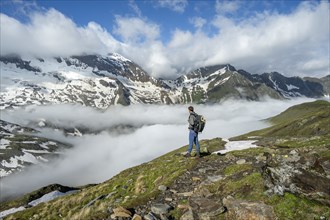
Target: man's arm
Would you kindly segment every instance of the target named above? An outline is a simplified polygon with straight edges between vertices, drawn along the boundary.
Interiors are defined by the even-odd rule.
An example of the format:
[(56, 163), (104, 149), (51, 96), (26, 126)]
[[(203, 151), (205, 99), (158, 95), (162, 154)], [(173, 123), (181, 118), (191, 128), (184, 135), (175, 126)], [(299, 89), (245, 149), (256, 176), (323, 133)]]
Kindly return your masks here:
[(188, 119), (189, 123), (189, 129), (193, 129), (194, 128), (195, 120), (195, 116), (191, 114), (189, 117), (189, 121)]

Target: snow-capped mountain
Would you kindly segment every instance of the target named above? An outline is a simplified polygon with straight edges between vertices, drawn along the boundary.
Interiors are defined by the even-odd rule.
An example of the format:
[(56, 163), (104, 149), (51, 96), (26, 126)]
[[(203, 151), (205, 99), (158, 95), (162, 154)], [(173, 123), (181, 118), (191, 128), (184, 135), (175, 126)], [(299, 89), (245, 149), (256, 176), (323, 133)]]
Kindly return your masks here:
[(263, 75), (253, 74), (253, 75), (241, 70), (240, 73), (246, 77), (253, 82), (258, 82), (263, 83), (269, 87), (273, 88), (275, 90), (284, 97), (288, 98), (293, 97), (299, 96), (303, 96), (315, 98), (321, 97), (329, 94), (330, 84), (329, 78), (327, 82), (325, 79), (330, 77), (330, 75), (320, 79), (314, 78), (307, 77), (309, 78), (291, 77), (286, 77), (277, 72), (267, 73), (261, 74)]
[(7, 176), (14, 172), (22, 170), (25, 167), (31, 164), (37, 164), (43, 162), (47, 162), (51, 158), (58, 155), (61, 150), (70, 146), (64, 144), (57, 141), (51, 140), (33, 135), (33, 134), (39, 132), (31, 128), (25, 127), (15, 124), (0, 120), (0, 177)]
[(104, 109), (116, 104), (127, 105), (138, 103), (145, 103), (152, 104), (161, 103), (165, 104), (186, 103), (199, 103), (218, 102), (223, 99), (230, 98), (257, 100), (265, 96), (277, 99), (303, 96), (310, 97), (321, 97), (329, 94), (329, 80), (293, 77), (288, 78), (278, 73), (266, 73), (261, 75), (251, 74), (243, 70), (236, 70), (232, 65), (218, 65), (199, 68), (174, 80), (165, 80), (153, 78), (139, 66), (132, 61), (125, 58), (118, 54), (110, 54), (106, 56), (94, 55), (74, 56), (66, 58), (61, 57), (45, 58), (21, 58), (14, 56), (0, 57), (1, 71), (1, 101), (0, 108), (3, 109), (32, 104), (73, 103), (79, 103), (83, 105)]
[(166, 88), (166, 84), (151, 77), (137, 65), (121, 56), (116, 54), (112, 54), (106, 57), (94, 55), (82, 56), (75, 56), (68, 58), (47, 58), (42, 59), (32, 58), (25, 60), (15, 57), (1, 57), (2, 93), (1, 98), (1, 109), (11, 107), (32, 104), (63, 103), (80, 103), (84, 105), (100, 108), (107, 108), (108, 106), (117, 104), (128, 105), (134, 103), (166, 103), (166, 100), (162, 100), (161, 89)]

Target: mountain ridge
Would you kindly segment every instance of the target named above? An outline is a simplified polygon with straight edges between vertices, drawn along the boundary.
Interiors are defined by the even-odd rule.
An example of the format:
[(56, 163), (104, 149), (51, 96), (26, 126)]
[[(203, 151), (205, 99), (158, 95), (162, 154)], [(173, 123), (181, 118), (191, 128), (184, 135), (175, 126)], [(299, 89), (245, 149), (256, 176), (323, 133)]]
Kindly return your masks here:
[(137, 103), (152, 104), (176, 104), (199, 103), (213, 103), (222, 101), (230, 98), (252, 100), (259, 100), (266, 96), (276, 99), (284, 99), (302, 96), (316, 98), (329, 96), (330, 84), (329, 75), (320, 79), (314, 78), (286, 77), (278, 73), (251, 74), (243, 70), (238, 70), (229, 64), (202, 67), (183, 75), (174, 80), (157, 79), (151, 76), (139, 66), (132, 61), (117, 54), (110, 54), (106, 56), (94, 55), (73, 56), (65, 58), (60, 57), (48, 58), (38, 58), (22, 59), (16, 56), (6, 57), (0, 57), (2, 81), (1, 109), (12, 108), (33, 104), (77, 103), (98, 108), (105, 109), (112, 105), (128, 105)]

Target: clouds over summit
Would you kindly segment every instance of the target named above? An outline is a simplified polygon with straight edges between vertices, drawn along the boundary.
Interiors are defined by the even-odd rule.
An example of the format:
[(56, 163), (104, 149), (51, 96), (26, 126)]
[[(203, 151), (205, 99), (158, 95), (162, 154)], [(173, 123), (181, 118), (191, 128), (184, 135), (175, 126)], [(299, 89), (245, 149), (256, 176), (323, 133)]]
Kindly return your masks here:
[[(134, 6), (135, 15), (121, 14), (115, 14), (112, 28), (108, 28), (104, 25), (91, 20), (85, 25), (78, 24), (70, 16), (53, 8), (47, 9), (30, 11), (27, 21), (23, 22), (17, 18), (2, 13), (0, 18), (1, 48), (1, 54), (16, 53), (22, 54), (31, 53), (40, 56), (66, 56), (87, 53), (95, 53), (106, 54), (110, 52), (117, 52), (136, 62), (152, 75), (156, 77), (174, 78), (183, 73), (201, 66), (228, 63), (254, 73), (260, 73), (270, 71), (277, 71), (288, 75), (315, 76), (323, 76), (329, 73), (329, 1), (311, 2), (302, 2), (294, 10), (285, 13), (267, 9), (250, 14), (243, 17), (238, 17), (239, 10), (247, 6), (248, 2), (234, 2), (218, 1), (214, 2), (212, 16), (206, 13), (210, 11), (191, 9), (197, 13), (188, 13), (189, 6), (194, 2), (184, 1), (160, 1), (153, 9), (158, 10), (166, 8), (173, 13), (177, 13), (185, 19), (190, 28), (174, 23), (161, 23), (147, 14), (145, 8), (141, 7), (138, 2), (130, 1), (129, 4)], [(169, 34), (169, 39), (163, 39), (165, 34)], [(164, 28), (170, 25), (170, 30)]]

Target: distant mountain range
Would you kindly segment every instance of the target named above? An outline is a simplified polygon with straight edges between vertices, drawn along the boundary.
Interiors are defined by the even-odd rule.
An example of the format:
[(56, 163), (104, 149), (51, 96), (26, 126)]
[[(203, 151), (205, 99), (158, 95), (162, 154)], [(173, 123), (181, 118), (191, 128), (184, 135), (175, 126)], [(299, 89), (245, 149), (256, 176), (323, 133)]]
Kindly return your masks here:
[(276, 72), (259, 74), (252, 74), (242, 70), (238, 70), (230, 64), (201, 67), (174, 80), (166, 80), (153, 78), (139, 66), (132, 61), (118, 54), (110, 54), (106, 56), (92, 55), (46, 58), (21, 58), (17, 56), (0, 56), (1, 72), (1, 86), (0, 109), (14, 108), (31, 104), (74, 103), (79, 103), (83, 105), (104, 109), (116, 104), (127, 105), (138, 103), (157, 104), (198, 103), (215, 103), (230, 98), (250, 100), (259, 100), (266, 96), (276, 99), (282, 99), (302, 96), (316, 98), (330, 95), (330, 75), (320, 78), (314, 78), (286, 77)]

